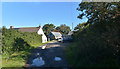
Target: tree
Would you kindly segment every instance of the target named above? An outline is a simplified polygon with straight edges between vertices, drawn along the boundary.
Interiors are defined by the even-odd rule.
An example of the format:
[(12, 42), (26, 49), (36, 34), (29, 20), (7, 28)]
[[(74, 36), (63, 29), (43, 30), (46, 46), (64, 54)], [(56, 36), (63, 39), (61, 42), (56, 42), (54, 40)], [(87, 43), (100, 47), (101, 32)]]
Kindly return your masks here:
[(82, 31), (82, 30), (85, 26), (86, 23), (80, 23), (73, 29), (76, 30)]
[(50, 31), (54, 31), (55, 29), (54, 30), (55, 26), (52, 24), (45, 24), (42, 29), (43, 29), (43, 30), (47, 37), (49, 35)]
[(78, 8), (77, 9), (77, 10), (82, 12), (83, 13), (79, 14), (78, 18), (82, 19), (83, 16), (84, 18), (84, 16), (88, 18), (88, 20), (87, 24), (90, 23), (88, 24), (100, 23), (102, 21), (108, 21), (112, 19), (114, 19), (119, 16), (120, 16), (120, 2), (110, 2), (112, 3), (108, 2), (83, 2), (81, 3), (80, 3)]
[(4, 25), (1, 30), (2, 34), (6, 34), (4, 33), (8, 30), (7, 29)]
[(69, 26), (67, 26), (64, 24), (61, 25), (57, 27), (56, 26), (56, 30), (62, 33), (63, 34), (68, 34), (69, 32), (70, 31), (71, 31)]

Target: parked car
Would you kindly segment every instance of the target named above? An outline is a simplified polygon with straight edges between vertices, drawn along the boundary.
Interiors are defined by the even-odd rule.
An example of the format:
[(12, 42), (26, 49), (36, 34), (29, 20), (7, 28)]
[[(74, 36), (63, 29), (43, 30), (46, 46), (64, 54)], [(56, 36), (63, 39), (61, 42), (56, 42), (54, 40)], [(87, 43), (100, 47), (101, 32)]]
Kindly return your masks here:
[(63, 38), (58, 38), (58, 42), (63, 42)]

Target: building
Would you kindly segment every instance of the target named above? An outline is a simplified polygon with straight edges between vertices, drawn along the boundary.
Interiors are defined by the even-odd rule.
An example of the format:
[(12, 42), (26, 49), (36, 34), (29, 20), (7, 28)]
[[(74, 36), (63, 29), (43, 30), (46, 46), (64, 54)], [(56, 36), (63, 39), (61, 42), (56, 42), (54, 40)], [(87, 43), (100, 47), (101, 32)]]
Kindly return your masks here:
[(69, 31), (68, 35), (71, 36), (73, 33), (73, 31)]
[(68, 39), (72, 39), (71, 35), (72, 36), (73, 35), (73, 31), (70, 31), (68, 34)]
[(69, 31), (69, 33), (67, 34), (62, 35), (63, 40), (69, 40), (73, 38), (71, 37), (73, 33), (73, 31)]
[(50, 32), (50, 35), (49, 33), (48, 38), (52, 39), (51, 40), (55, 39), (62, 38), (62, 34), (59, 32)]
[(47, 42), (47, 38), (43, 31), (41, 26), (37, 27), (27, 27), (19, 28), (15, 28), (12, 26), (10, 26), (10, 29), (14, 29), (22, 32), (35, 32), (39, 34), (37, 35), (42, 35), (42, 43), (43, 43)]

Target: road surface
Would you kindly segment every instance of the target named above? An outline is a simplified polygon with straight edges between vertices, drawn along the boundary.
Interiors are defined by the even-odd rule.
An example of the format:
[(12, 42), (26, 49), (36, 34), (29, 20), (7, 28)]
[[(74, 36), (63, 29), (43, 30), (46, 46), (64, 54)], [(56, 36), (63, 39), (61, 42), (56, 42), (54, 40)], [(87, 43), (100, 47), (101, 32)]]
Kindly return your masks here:
[[(29, 57), (25, 65), (25, 67), (31, 67), (31, 65), (33, 62), (33, 60), (39, 57), (43, 57), (42, 58), (45, 62), (45, 64), (40, 67), (69, 67), (70, 66), (67, 61), (65, 57), (65, 52), (64, 54), (63, 48), (69, 45), (69, 43), (62, 43), (55, 41), (53, 42), (49, 42), (51, 43), (46, 44), (46, 48), (44, 49), (41, 48), (41, 46), (34, 50), (30, 56)], [(59, 61), (55, 61), (55, 57), (58, 57), (62, 59)], [(39, 56), (37, 55), (39, 52)]]

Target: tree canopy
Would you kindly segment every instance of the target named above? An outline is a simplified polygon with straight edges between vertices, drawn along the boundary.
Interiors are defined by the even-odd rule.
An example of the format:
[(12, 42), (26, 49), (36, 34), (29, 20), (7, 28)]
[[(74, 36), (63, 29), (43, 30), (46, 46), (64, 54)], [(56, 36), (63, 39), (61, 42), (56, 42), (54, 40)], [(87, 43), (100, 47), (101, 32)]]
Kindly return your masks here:
[(45, 24), (43, 27), (44, 34), (45, 33), (48, 37), (48, 34), (51, 32), (49, 31), (54, 31), (55, 29), (54, 28), (56, 27), (52, 24)]
[[(80, 6), (77, 9), (77, 10), (83, 12), (77, 17), (81, 19), (84, 17), (84, 16), (88, 18), (88, 21), (85, 27), (83, 24), (76, 25), (78, 26), (74, 29), (78, 29), (78, 31), (74, 31), (73, 36), (74, 41), (71, 45), (71, 46), (66, 49), (67, 51), (68, 61), (70, 61), (71, 65), (75, 67), (89, 67), (87, 68), (96, 67), (114, 67), (119, 68), (120, 66), (120, 32), (120, 2), (116, 3), (112, 2), (98, 2), (100, 3), (94, 2), (84, 2), (78, 5)], [(87, 26), (89, 27), (86, 27)]]
[(78, 8), (77, 9), (77, 10), (83, 12), (79, 14), (78, 18), (82, 19), (84, 16), (88, 18), (88, 20), (87, 24), (90, 23), (90, 24), (102, 22), (100, 21), (108, 21), (117, 17), (120, 16), (120, 2), (83, 2), (81, 3), (80, 3)]
[(74, 30), (78, 30), (82, 31), (82, 29), (86, 26), (83, 26), (87, 23), (79, 23), (74, 29)]
[(71, 31), (69, 26), (68, 26), (64, 24), (61, 25), (57, 27), (56, 26), (56, 30), (62, 33), (63, 34), (68, 34), (69, 32), (70, 31)]

